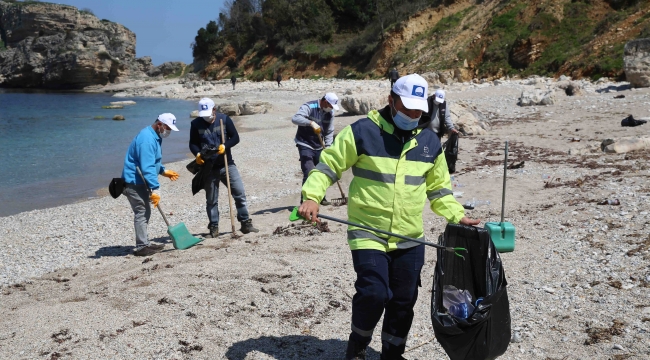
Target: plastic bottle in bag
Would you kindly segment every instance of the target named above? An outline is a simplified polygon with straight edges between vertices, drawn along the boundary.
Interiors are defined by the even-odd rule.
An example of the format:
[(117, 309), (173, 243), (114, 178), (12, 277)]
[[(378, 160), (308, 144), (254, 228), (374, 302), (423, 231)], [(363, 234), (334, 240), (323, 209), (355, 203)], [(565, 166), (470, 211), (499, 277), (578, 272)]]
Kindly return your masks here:
[(443, 306), (447, 309), (449, 313), (455, 316), (466, 319), (473, 313), (475, 307), (472, 304), (472, 297), (468, 290), (457, 289), (456, 287), (449, 285), (445, 285), (443, 288)]
[(490, 205), (490, 201), (488, 200), (477, 200), (476, 198), (472, 198), (472, 200), (470, 201), (468, 201), (463, 205), (467, 208), (472, 209), (478, 206)]

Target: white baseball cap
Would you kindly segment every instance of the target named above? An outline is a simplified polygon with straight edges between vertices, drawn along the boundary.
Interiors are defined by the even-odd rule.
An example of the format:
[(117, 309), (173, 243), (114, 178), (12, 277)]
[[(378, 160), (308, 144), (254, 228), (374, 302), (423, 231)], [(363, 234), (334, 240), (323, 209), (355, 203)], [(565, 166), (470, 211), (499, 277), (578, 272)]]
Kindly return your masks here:
[(176, 119), (174, 115), (170, 113), (163, 113), (158, 116), (157, 120), (167, 125), (174, 131), (179, 131), (179, 129), (175, 126), (176, 122)]
[(428, 111), (428, 106), (426, 98), (428, 93), (428, 82), (418, 74), (409, 74), (411, 75), (404, 76), (398, 79), (393, 86), (392, 91), (399, 96), (404, 106), (410, 110), (415, 110)]
[(444, 102), (445, 100), (445, 91), (441, 89), (437, 89), (435, 93), (435, 102), (439, 104)]
[(199, 116), (202, 117), (206, 116), (210, 116), (212, 115), (212, 111), (215, 106), (215, 105), (214, 101), (209, 98), (201, 98), (198, 104), (199, 112)]
[(340, 109), (338, 105), (338, 102), (339, 100), (336, 94), (334, 93), (326, 93), (324, 97), (327, 102), (331, 105), (332, 105), (333, 109), (338, 111)]

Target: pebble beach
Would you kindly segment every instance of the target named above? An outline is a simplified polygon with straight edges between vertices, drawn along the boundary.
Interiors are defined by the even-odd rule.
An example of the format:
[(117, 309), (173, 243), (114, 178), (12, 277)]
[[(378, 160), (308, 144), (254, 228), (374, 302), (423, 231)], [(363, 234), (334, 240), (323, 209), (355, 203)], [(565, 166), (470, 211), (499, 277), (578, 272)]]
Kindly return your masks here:
[[(290, 210), (299, 203), (301, 174), (291, 117), (303, 102), (320, 98), (325, 92), (346, 93), (389, 92), (388, 80), (285, 80), (281, 89), (274, 82), (239, 82), (234, 91), (229, 83), (214, 81), (188, 85), (175, 80), (116, 85), (102, 90), (119, 94), (116, 101), (138, 96), (196, 99), (207, 95), (218, 101), (264, 101), (273, 104), (268, 113), (234, 117), (242, 141), (231, 152), (243, 178), (253, 222), (260, 232), (235, 239), (231, 236), (226, 187), (220, 187), (221, 235), (184, 251), (174, 250), (159, 212), (153, 211), (149, 227), (149, 239), (166, 245), (166, 250), (149, 258), (134, 257), (133, 213), (125, 197), (112, 199), (103, 188), (95, 199), (0, 218), (0, 359), (30, 359), (339, 359), (343, 357), (350, 327), (351, 305), (355, 277), (344, 225), (329, 223), (330, 233), (305, 228), (274, 233), (278, 227), (287, 227)], [(461, 102), (480, 110), (487, 127), (487, 135), (461, 137), (454, 191), (460, 203), (474, 199), (489, 202), (465, 213), (484, 222), (501, 220), (504, 143), (509, 140), (509, 163), (525, 162), (520, 168), (508, 170), (505, 218), (516, 227), (516, 251), (501, 254), (507, 278), (513, 334), (505, 359), (650, 359), (650, 193), (648, 149), (619, 154), (600, 151), (604, 139), (650, 137), (650, 125), (622, 128), (619, 122), (630, 113), (640, 119), (650, 116), (650, 89), (631, 89), (627, 83), (579, 81), (583, 95), (569, 96), (555, 89), (556, 79), (530, 79), (444, 85), (450, 102)], [(161, 206), (172, 224), (183, 222), (196, 237), (208, 234), (204, 192), (191, 196), (191, 175), (184, 167), (193, 159), (164, 164), (182, 176), (175, 183), (161, 177)], [(448, 358), (434, 337), (430, 316), (431, 288), (437, 254), (428, 248), (415, 318), (407, 343), (406, 359), (444, 359)], [(537, 89), (556, 91), (554, 105), (520, 107), (516, 104), (523, 90)], [(426, 237), (433, 242), (444, 229), (444, 221), (425, 207), (424, 220)], [(336, 113), (336, 132), (362, 117)], [(380, 330), (375, 332), (368, 359), (380, 359)], [(346, 207), (322, 207), (323, 213), (346, 219)], [(176, 114), (179, 127), (189, 127), (189, 114)], [(328, 199), (341, 197), (336, 186), (328, 188)], [(346, 192), (352, 175), (349, 170), (341, 179)]]

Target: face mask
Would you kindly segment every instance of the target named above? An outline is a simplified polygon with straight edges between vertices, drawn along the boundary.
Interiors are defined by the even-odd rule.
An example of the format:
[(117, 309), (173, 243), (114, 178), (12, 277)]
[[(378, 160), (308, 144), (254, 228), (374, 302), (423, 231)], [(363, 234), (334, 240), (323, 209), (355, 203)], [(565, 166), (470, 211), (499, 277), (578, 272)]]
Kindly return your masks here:
[(211, 123), (213, 121), (214, 117), (211, 115), (209, 116), (204, 116), (203, 118), (206, 122)]
[[(416, 128), (418, 124), (420, 117), (416, 118), (411, 118), (399, 111), (396, 111), (396, 113), (394, 116), (391, 111), (391, 113), (394, 122), (397, 127), (403, 130), (412, 130)], [(393, 109), (395, 107), (393, 101)]]
[(327, 113), (328, 113), (332, 112), (333, 108), (330, 107), (326, 108), (325, 107), (321, 109), (323, 110), (323, 111)]
[(169, 136), (171, 132), (171, 130), (163, 129), (163, 132), (159, 134), (161, 138), (165, 138)]

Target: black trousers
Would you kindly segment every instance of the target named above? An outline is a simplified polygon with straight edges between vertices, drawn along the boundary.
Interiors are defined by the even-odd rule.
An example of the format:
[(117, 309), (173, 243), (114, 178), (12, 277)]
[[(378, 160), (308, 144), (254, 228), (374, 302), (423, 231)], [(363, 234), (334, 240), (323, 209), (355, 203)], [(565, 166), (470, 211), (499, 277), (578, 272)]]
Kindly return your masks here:
[(374, 329), (384, 313), (384, 319), (382, 329), (382, 354), (389, 356), (396, 356), (404, 353), (407, 338), (414, 316), (413, 308), (417, 300), (421, 269), (424, 263), (424, 244), (412, 248), (396, 250), (387, 253), (379, 250), (352, 250), (352, 256), (357, 279), (355, 283), (356, 293), (353, 298), (352, 309), (352, 331), (349, 339), (366, 345), (370, 343)]

